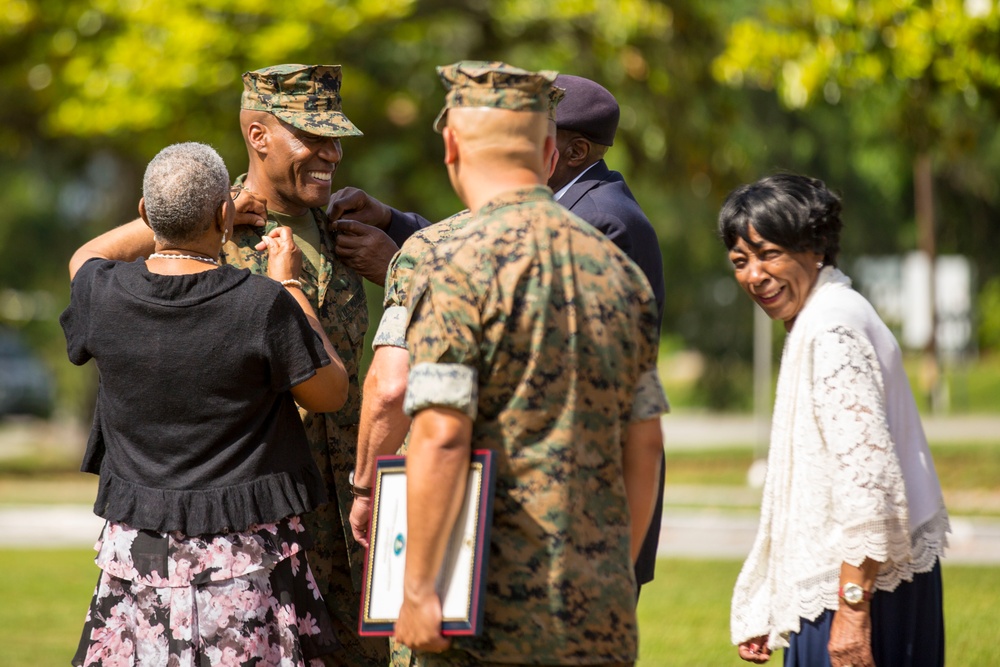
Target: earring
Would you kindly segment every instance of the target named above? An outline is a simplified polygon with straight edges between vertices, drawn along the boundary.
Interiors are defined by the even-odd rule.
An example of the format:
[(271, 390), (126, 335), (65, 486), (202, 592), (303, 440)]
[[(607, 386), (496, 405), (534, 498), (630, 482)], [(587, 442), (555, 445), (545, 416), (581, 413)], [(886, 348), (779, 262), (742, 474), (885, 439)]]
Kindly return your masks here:
[(222, 237), (221, 244), (225, 245), (227, 241), (227, 231), (229, 230), (224, 230)]
[(816, 263), (816, 268), (818, 269), (822, 269), (824, 265), (822, 261)]

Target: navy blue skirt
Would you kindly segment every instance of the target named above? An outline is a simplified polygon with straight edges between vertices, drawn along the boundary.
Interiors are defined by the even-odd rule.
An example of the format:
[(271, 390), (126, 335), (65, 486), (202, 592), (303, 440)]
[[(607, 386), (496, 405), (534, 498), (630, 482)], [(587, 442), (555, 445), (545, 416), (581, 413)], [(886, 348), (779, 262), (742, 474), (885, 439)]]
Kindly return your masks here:
[[(915, 575), (912, 582), (902, 582), (894, 592), (877, 591), (871, 602), (872, 632), (872, 653), (877, 667), (943, 667), (945, 651), (942, 584), (939, 561), (930, 572)], [(814, 621), (803, 620), (800, 632), (790, 635), (790, 646), (784, 650), (784, 667), (832, 667), (827, 648), (834, 611), (828, 609)]]

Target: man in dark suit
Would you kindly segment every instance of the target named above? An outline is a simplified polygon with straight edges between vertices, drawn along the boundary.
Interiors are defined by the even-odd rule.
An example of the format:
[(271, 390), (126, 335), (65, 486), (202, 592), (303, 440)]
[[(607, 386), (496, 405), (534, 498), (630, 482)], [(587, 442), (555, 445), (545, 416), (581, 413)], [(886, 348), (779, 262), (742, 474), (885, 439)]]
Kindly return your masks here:
[[(565, 96), (556, 109), (558, 163), (547, 184), (555, 193), (555, 200), (602, 232), (625, 252), (641, 269), (649, 281), (654, 293), (661, 323), (665, 291), (662, 258), (655, 230), (637, 202), (620, 173), (609, 169), (603, 158), (613, 144), (620, 114), (619, 106), (613, 95), (597, 83), (582, 77), (559, 74), (554, 84), (565, 90)], [(653, 578), (662, 514), (665, 469), (661, 460), (658, 495), (652, 519), (636, 564), (636, 579), (640, 586)]]
[[(620, 115), (619, 105), (611, 93), (595, 82), (578, 76), (558, 75), (554, 85), (565, 90), (565, 96), (556, 108), (558, 162), (548, 183), (559, 203), (602, 232), (628, 255), (645, 274), (654, 292), (660, 321), (662, 317), (665, 290), (661, 255), (655, 231), (620, 174), (609, 169), (603, 158), (613, 143)], [(358, 248), (367, 245), (364, 237), (378, 233), (369, 226), (380, 228), (398, 244), (430, 222), (415, 213), (403, 212), (390, 207), (357, 188), (345, 188), (333, 194), (328, 211), (345, 243), (356, 241)], [(636, 565), (636, 579), (640, 586), (653, 578), (662, 514), (664, 479), (664, 467), (661, 462), (658, 492), (654, 513)], [(338, 253), (351, 266), (350, 255), (338, 246)]]
[(596, 82), (577, 76), (560, 74), (556, 79), (555, 85), (565, 90), (565, 96), (556, 109), (558, 163), (548, 182), (558, 202), (602, 232), (617, 245), (643, 270), (653, 289), (661, 319), (664, 299), (664, 285), (662, 259), (655, 231), (619, 172), (610, 170), (603, 158), (613, 144), (620, 114), (619, 106), (612, 94)]

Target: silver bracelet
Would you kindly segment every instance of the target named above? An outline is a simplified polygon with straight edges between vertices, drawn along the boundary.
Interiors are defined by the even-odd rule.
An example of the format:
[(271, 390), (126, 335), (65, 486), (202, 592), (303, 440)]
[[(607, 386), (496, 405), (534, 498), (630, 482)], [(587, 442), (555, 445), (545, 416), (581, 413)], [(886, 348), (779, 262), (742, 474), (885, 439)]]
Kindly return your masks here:
[(302, 289), (302, 283), (297, 279), (288, 279), (280, 281), (280, 285), (287, 287), (294, 287)]

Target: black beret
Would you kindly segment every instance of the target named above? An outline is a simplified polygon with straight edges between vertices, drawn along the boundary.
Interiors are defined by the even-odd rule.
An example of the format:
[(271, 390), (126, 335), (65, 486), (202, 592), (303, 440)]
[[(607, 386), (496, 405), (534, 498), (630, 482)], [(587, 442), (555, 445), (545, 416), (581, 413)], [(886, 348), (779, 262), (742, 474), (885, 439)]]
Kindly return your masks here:
[(553, 84), (565, 90), (565, 96), (556, 109), (556, 119), (557, 129), (575, 131), (586, 138), (600, 145), (612, 147), (620, 115), (619, 105), (612, 94), (596, 82), (578, 76), (559, 74)]

